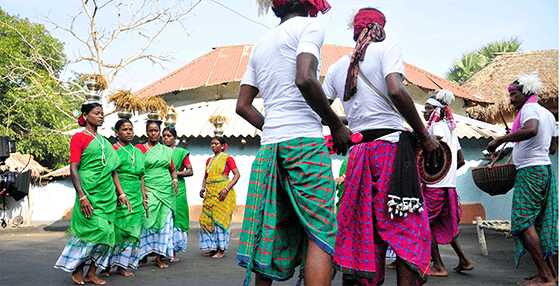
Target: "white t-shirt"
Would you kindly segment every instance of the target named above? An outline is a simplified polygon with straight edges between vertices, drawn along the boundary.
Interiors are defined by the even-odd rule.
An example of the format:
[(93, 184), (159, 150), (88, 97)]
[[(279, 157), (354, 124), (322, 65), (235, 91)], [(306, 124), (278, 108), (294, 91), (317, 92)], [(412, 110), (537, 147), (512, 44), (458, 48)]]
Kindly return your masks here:
[[(343, 107), (348, 118), (349, 128), (353, 133), (372, 129), (389, 129), (404, 130), (402, 118), (371, 88), (358, 75), (357, 86), (357, 92), (349, 101), (343, 101), (346, 79), (350, 62), (350, 56), (344, 56), (330, 67), (323, 83), (323, 88), (328, 99), (335, 100), (337, 95), (340, 97)], [(359, 63), (360, 68), (369, 81), (389, 99), (388, 94), (388, 90), (385, 78), (392, 73), (399, 73), (404, 76), (404, 65), (400, 48), (397, 45), (385, 40), (381, 42), (371, 43), (366, 50), (364, 61)], [(378, 139), (393, 142), (398, 142), (399, 132), (384, 136)]]
[(307, 103), (295, 83), (296, 75), (296, 57), (302, 53), (311, 53), (319, 60), (317, 75), (319, 75), (321, 60), (320, 51), (324, 38), (324, 31), (322, 23), (315, 18), (303, 17), (293, 17), (263, 35), (254, 46), (250, 56), (246, 72), (240, 85), (248, 85), (258, 88), (263, 98), (265, 113), (265, 121), (261, 138), (261, 144), (272, 144), (300, 137), (323, 138), (322, 127), (320, 118)]
[(530, 119), (537, 119), (539, 122), (537, 135), (529, 139), (518, 142), (514, 144), (513, 155), (514, 163), (517, 169), (533, 166), (546, 165), (550, 165), (551, 163), (549, 156), (549, 149), (552, 138), (556, 133), (555, 119), (551, 112), (537, 103), (530, 103), (524, 105), (521, 111), (521, 127)]
[(443, 141), (449, 146), (452, 154), (452, 161), (450, 169), (447, 175), (439, 182), (435, 184), (427, 185), (427, 187), (432, 188), (456, 188), (457, 176), (457, 153), (461, 148), (458, 138), (455, 131), (451, 131), (449, 127), (445, 121), (440, 121), (433, 124), (428, 130), (431, 135), (441, 136)]

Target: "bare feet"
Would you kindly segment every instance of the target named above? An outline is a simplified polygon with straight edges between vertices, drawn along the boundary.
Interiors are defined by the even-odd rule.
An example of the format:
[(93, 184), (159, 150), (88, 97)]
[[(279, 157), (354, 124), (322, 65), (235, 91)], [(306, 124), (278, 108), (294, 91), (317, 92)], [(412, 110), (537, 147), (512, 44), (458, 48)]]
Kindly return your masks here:
[(85, 284), (83, 277), (83, 268), (79, 268), (73, 272), (72, 275), (72, 279), (76, 284), (81, 285)]
[(224, 257), (225, 255), (226, 254), (222, 251), (218, 251), (217, 253), (212, 256), (212, 258), (220, 259)]
[(397, 261), (393, 262), (387, 265), (386, 266), (387, 269), (396, 269), (396, 262)]
[(542, 279), (540, 275), (535, 275), (537, 276), (529, 281), (521, 282), (520, 282), (516, 285), (521, 286), (552, 286), (556, 285), (556, 281), (555, 283), (554, 279), (550, 279), (550, 281), (543, 278)]
[(447, 277), (448, 275), (448, 273), (446, 269), (445, 268), (441, 269), (436, 269), (437, 268), (433, 267), (434, 266), (430, 267), (430, 271), (429, 275), (431, 276), (442, 277)]
[(100, 276), (105, 277), (109, 277), (110, 275), (110, 267), (109, 267), (106, 269), (102, 270), (99, 274)]
[(168, 268), (169, 266), (169, 265), (162, 262), (161, 258), (162, 257), (158, 255), (156, 258), (156, 262), (155, 260), (156, 265), (160, 268)]
[(460, 263), (457, 267), (453, 268), (454, 271), (458, 272), (465, 271), (469, 271), (474, 269), (474, 267), (473, 265), (469, 263), (468, 265), (464, 265)]
[(99, 285), (103, 285), (107, 283), (106, 281), (101, 279), (94, 275), (90, 276), (89, 275), (84, 278), (84, 282), (89, 283), (93, 283)]
[(129, 277), (127, 276), (133, 276), (135, 275), (131, 272), (121, 267), (118, 267), (116, 272), (121, 275)]
[(143, 257), (145, 258), (142, 258), (139, 262), (137, 267), (139, 267), (146, 263), (147, 263), (147, 257)]
[(208, 252), (204, 253), (203, 252), (203, 256), (209, 257), (213, 256), (218, 252), (215, 250), (211, 251)]
[(169, 261), (172, 263), (180, 261), (180, 259), (175, 257)]

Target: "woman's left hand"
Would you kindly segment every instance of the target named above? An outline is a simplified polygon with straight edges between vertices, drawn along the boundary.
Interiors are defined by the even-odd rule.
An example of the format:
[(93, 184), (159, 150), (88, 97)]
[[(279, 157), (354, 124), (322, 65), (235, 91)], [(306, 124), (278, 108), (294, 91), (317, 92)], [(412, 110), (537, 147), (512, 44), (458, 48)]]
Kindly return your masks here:
[(219, 201), (223, 201), (226, 197), (229, 191), (226, 188), (222, 189), (219, 193)]
[(177, 181), (173, 181), (172, 184), (174, 191), (175, 195), (177, 195), (178, 191), (178, 183)]
[(132, 214), (133, 212), (133, 211), (129, 201), (126, 196), (124, 196), (120, 198), (119, 197), (118, 201), (121, 204), (128, 207), (128, 209)]

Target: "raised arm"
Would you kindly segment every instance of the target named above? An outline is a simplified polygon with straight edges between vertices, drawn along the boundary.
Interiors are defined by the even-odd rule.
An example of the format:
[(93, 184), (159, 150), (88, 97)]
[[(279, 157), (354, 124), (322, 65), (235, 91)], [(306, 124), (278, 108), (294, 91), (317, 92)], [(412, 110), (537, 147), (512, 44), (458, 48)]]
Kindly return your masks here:
[(333, 149), (339, 154), (346, 155), (347, 147), (351, 140), (351, 133), (332, 109), (326, 97), (316, 74), (318, 62), (317, 58), (312, 53), (302, 53), (297, 56), (297, 69), (295, 83), (304, 98), (309, 105), (321, 118), (324, 123), (329, 126), (333, 140)]

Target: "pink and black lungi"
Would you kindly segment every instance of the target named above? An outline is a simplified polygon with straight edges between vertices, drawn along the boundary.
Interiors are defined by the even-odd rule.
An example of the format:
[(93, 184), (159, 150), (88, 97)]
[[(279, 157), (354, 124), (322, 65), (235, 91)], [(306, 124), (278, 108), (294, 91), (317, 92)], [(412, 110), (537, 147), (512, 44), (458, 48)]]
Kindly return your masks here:
[(425, 187), (423, 189), (424, 201), (425, 205), (424, 206), (427, 211), (432, 233), (435, 237), (438, 244), (448, 244), (458, 235), (459, 231), (458, 224), (461, 217), (461, 209), (458, 195), (455, 188), (431, 188)]
[(333, 261), (335, 268), (339, 271), (363, 278), (360, 282), (371, 285), (382, 284), (385, 276), (385, 254), (388, 245), (413, 269), (426, 281), (429, 271), (431, 241), (428, 217), (426, 211), (409, 213), (407, 217), (396, 216), (391, 218), (387, 207), (389, 187), (397, 145), (398, 144), (378, 140), (356, 145), (350, 152), (348, 163), (343, 197), (337, 217), (338, 230)]

